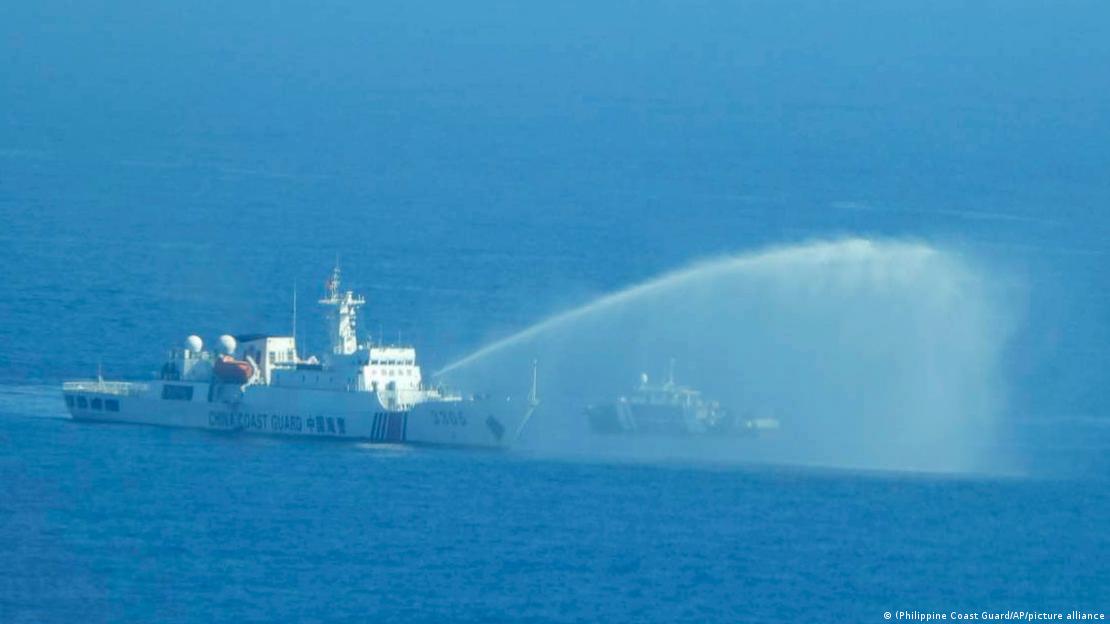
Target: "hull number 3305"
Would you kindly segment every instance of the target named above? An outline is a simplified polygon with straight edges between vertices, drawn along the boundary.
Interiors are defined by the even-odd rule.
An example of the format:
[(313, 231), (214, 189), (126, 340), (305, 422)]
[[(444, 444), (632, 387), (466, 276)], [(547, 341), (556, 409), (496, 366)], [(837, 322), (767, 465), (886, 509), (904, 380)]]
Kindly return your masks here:
[(461, 411), (444, 411), (436, 410), (432, 412), (433, 422), (437, 426), (466, 426), (467, 422), (466, 417)]

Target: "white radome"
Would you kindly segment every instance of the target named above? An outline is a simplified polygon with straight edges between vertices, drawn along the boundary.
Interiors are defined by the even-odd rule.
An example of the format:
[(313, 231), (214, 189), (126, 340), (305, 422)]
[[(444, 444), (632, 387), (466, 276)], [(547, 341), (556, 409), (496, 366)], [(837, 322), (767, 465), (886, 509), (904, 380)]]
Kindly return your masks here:
[(196, 335), (189, 335), (186, 340), (186, 348), (193, 353), (200, 353), (203, 347), (203, 342), (201, 338)]
[(226, 334), (219, 337), (219, 343), (221, 352), (229, 355), (234, 353), (237, 345), (235, 338)]

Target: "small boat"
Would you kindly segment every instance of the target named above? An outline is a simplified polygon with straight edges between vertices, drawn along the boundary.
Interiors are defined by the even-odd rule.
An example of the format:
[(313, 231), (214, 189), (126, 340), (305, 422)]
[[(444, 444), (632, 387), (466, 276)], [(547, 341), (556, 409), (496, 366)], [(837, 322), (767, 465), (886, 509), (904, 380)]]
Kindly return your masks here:
[(754, 435), (762, 431), (773, 430), (779, 427), (778, 420), (771, 418), (742, 418), (722, 407), (718, 401), (707, 399), (698, 391), (690, 387), (676, 384), (674, 380), (673, 361), (668, 382), (652, 385), (647, 374), (643, 372), (639, 385), (630, 394), (621, 396), (615, 400), (587, 406), (586, 412), (592, 431), (602, 434), (638, 434), (672, 436), (699, 435)]

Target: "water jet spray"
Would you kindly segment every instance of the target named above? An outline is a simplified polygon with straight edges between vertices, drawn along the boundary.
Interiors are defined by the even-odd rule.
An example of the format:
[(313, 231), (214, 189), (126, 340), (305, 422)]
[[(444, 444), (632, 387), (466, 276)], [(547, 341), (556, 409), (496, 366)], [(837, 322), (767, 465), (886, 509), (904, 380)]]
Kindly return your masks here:
[[(543, 364), (544, 401), (524, 439), (537, 450), (605, 455), (615, 451), (666, 458), (815, 463), (854, 467), (941, 470), (998, 469), (998, 457), (991, 451), (1005, 397), (1000, 361), (1002, 349), (1014, 325), (1002, 294), (984, 272), (959, 254), (924, 244), (853, 239), (779, 247), (700, 262), (556, 315), (480, 349), (444, 367), (435, 374), (495, 387), (504, 370), (518, 370), (536, 356)], [(775, 439), (752, 441), (657, 440), (649, 442), (615, 441), (591, 435), (584, 426), (583, 405), (616, 396), (631, 386), (642, 370), (654, 370), (674, 356), (682, 364), (681, 376), (735, 410), (754, 415), (773, 413), (783, 425)]]

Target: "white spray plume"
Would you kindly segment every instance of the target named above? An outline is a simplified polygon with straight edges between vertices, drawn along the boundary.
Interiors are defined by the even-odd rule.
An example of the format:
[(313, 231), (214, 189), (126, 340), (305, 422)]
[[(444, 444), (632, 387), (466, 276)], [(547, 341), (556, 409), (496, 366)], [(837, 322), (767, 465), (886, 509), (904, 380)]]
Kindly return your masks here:
[[(543, 406), (526, 438), (532, 448), (563, 453), (647, 455), (653, 458), (793, 462), (869, 468), (955, 471), (1003, 469), (993, 445), (1005, 399), (1000, 356), (1016, 321), (1003, 288), (962, 255), (919, 243), (851, 239), (780, 247), (703, 262), (616, 293), (551, 318), (480, 349), (438, 371), (456, 383), (508, 391), (517, 386), (532, 357), (539, 359)], [(643, 371), (661, 375), (670, 358), (677, 359), (677, 377), (734, 410), (757, 416), (772, 415), (782, 422), (781, 432), (762, 439), (635, 439), (592, 435), (585, 426), (584, 405), (626, 394)]]

